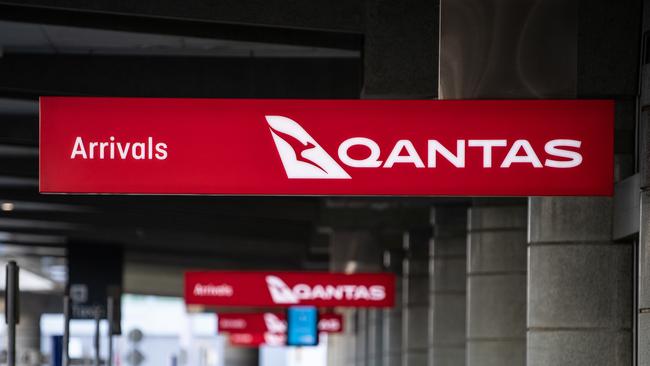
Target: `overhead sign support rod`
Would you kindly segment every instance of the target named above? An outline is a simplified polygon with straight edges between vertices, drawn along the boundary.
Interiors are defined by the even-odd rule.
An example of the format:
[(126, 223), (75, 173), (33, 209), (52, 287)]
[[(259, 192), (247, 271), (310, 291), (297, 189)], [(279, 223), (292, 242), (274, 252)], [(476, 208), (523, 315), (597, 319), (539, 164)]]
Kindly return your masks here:
[(6, 267), (6, 291), (5, 316), (7, 327), (7, 337), (8, 341), (7, 348), (7, 366), (16, 366), (16, 326), (19, 322), (19, 268), (15, 261), (10, 261)]
[(107, 366), (113, 366), (113, 344), (114, 322), (114, 298), (110, 295), (107, 300), (107, 309), (108, 331), (108, 351)]
[(69, 361), (69, 351), (70, 329), (70, 318), (71, 310), (70, 297), (66, 295), (63, 300), (64, 329), (63, 337), (62, 354), (62, 366), (69, 366), (70, 362)]
[(96, 306), (95, 313), (95, 326), (94, 343), (95, 357), (94, 362), (94, 366), (101, 366), (100, 351), (100, 330), (101, 312), (101, 308)]

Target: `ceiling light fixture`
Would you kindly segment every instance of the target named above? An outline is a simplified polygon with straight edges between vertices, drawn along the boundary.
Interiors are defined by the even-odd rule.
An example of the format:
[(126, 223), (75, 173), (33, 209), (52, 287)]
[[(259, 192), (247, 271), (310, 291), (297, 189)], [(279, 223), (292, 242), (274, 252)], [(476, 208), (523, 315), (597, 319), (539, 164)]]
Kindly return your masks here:
[(13, 211), (14, 209), (15, 208), (13, 203), (11, 202), (4, 202), (0, 205), (0, 209), (3, 211), (10, 212), (8, 211)]

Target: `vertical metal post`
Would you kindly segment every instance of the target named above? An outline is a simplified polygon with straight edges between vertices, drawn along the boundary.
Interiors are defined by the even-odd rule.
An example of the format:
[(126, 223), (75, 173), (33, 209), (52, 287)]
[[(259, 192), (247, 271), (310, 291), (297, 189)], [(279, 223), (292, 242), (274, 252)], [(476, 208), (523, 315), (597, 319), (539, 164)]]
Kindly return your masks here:
[(71, 305), (69, 296), (65, 295), (63, 299), (64, 328), (62, 344), (62, 366), (69, 366), (69, 353), (70, 327), (70, 323)]
[(5, 304), (5, 316), (7, 327), (7, 335), (8, 339), (7, 352), (7, 366), (15, 366), (16, 362), (16, 325), (19, 321), (19, 269), (15, 261), (10, 261), (6, 267)]
[(101, 307), (97, 306), (95, 310), (95, 334), (94, 339), (95, 359), (94, 366), (100, 366), (100, 329), (101, 311)]
[(114, 298), (110, 295), (107, 300), (107, 310), (108, 332), (108, 351), (107, 366), (113, 366), (113, 334), (114, 330), (113, 326), (114, 318)]
[(633, 320), (632, 335), (632, 352), (632, 365), (637, 366), (638, 364), (638, 348), (639, 326), (638, 328), (639, 320), (639, 309), (640, 305), (639, 300), (639, 280), (640, 276), (639, 267), (639, 255), (640, 247), (639, 239), (635, 238), (633, 242), (633, 300), (634, 308), (632, 320)]

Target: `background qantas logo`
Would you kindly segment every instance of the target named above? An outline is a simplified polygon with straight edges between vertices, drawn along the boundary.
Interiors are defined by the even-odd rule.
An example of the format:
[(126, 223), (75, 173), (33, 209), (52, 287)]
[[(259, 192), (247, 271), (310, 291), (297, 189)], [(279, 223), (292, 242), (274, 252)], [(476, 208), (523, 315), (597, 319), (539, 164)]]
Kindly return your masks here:
[(286, 321), (281, 320), (276, 314), (270, 313), (264, 313), (263, 317), (267, 330), (272, 333), (286, 333), (287, 327)]
[(267, 286), (273, 300), (277, 304), (295, 304), (299, 303), (299, 299), (286, 284), (283, 280), (275, 276), (270, 275), (266, 277)]
[[(416, 169), (436, 168), (440, 163), (463, 169), (469, 164), (478, 165), (485, 169), (507, 169), (513, 166), (528, 166), (532, 168), (568, 169), (580, 166), (584, 160), (580, 151), (582, 140), (564, 138), (547, 140), (543, 146), (535, 146), (525, 139), (458, 139), (453, 143), (444, 145), (436, 139), (428, 139), (415, 143), (407, 139), (396, 140), (385, 160), (382, 159), (382, 149), (376, 141), (366, 137), (352, 137), (342, 142), (338, 148), (338, 158), (344, 165), (354, 168), (390, 168), (400, 164), (410, 165)], [(288, 178), (293, 179), (351, 179), (350, 175), (295, 121), (283, 116), (265, 116)], [(360, 159), (350, 156), (349, 151), (353, 146), (362, 146), (368, 151), (368, 155)], [(480, 159), (466, 159), (468, 153), (481, 155)], [(415, 146), (426, 147), (426, 154), (419, 153)]]

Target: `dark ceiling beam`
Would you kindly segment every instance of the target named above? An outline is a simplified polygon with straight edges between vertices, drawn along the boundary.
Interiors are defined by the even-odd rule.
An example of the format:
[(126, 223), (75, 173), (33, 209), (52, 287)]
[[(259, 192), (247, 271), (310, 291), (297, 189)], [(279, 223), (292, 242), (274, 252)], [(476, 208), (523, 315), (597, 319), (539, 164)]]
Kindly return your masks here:
[[(314, 213), (307, 205), (301, 207), (291, 203), (288, 198), (286, 207), (268, 207), (262, 202), (257, 207), (250, 201), (229, 215), (229, 208), (239, 206), (231, 202), (222, 207), (218, 204), (212, 204), (212, 210), (207, 210), (208, 204), (195, 204), (196, 211), (173, 210), (173, 203), (151, 205), (164, 208), (145, 207), (137, 202), (137, 197), (133, 197), (132, 205), (124, 205), (122, 209), (95, 207), (93, 212), (55, 211), (22, 211), (18, 209), (10, 212), (0, 212), (0, 228), (12, 235), (20, 238), (28, 234), (34, 234), (63, 237), (69, 240), (95, 241), (110, 240), (122, 245), (129, 250), (153, 253), (165, 253), (170, 262), (175, 259), (190, 263), (184, 257), (192, 258), (199, 257), (206, 259), (205, 263), (211, 263), (210, 258), (239, 263), (253, 267), (261, 262), (268, 263), (268, 267), (286, 268), (290, 262), (293, 266), (309, 262), (310, 268), (326, 266), (327, 255), (312, 255), (309, 244), (312, 239)], [(298, 221), (279, 218), (284, 217), (298, 218), (300, 212), (305, 215)], [(29, 238), (23, 238), (22, 245), (30, 245)], [(59, 246), (65, 243), (57, 242), (49, 245)], [(184, 207), (189, 208), (194, 205), (188, 202)], [(64, 199), (71, 196), (56, 196)], [(177, 197), (165, 197), (172, 200)], [(241, 259), (247, 258), (248, 262)]]
[(298, 269), (302, 267), (303, 261), (301, 257), (296, 255), (289, 255), (275, 258), (258, 255), (225, 253), (219, 254), (207, 251), (194, 251), (190, 252), (182, 250), (177, 250), (161, 248), (154, 251), (144, 251), (136, 249), (127, 249), (126, 254), (126, 262), (131, 263), (146, 264), (151, 265), (184, 267), (190, 269), (236, 269), (240, 270), (245, 269), (271, 269), (275, 270), (284, 269)]
[(33, 157), (18, 156), (14, 157), (0, 155), (0, 175), (27, 178), (38, 178), (38, 159)]
[(253, 217), (241, 218), (220, 215), (195, 213), (179, 214), (149, 210), (137, 214), (101, 213), (91, 213), (81, 214), (57, 212), (2, 212), (0, 219), (0, 226), (5, 231), (13, 233), (37, 233), (43, 235), (55, 235), (73, 239), (98, 240), (110, 239), (130, 247), (159, 248), (181, 247), (189, 252), (199, 249), (219, 249), (221, 253), (234, 252), (246, 252), (250, 255), (266, 256), (265, 251), (270, 250), (270, 257), (303, 253), (307, 256), (313, 228), (311, 222), (295, 222), (284, 220), (272, 220)]
[(270, 260), (289, 256), (302, 257), (302, 252), (307, 247), (305, 243), (254, 238), (243, 236), (227, 236), (209, 233), (184, 231), (173, 228), (167, 229), (155, 229), (140, 231), (133, 231), (128, 228), (98, 228), (97, 230), (76, 234), (71, 240), (84, 240), (90, 243), (108, 238), (117, 243), (124, 245), (126, 249), (151, 251), (152, 252), (173, 250), (179, 253), (209, 253), (214, 256), (245, 255), (245, 256), (266, 258)]
[(130, 228), (118, 227), (73, 228), (64, 227), (68, 223), (50, 222), (34, 223), (39, 226), (27, 226), (30, 222), (4, 219), (0, 219), (0, 227), (3, 233), (7, 233), (15, 236), (36, 234), (42, 237), (66, 237), (65, 243), (30, 243), (26, 241), (17, 242), (9, 239), (6, 244), (13, 244), (55, 247), (62, 247), (69, 242), (81, 242), (89, 244), (110, 242), (123, 246), (126, 250), (155, 253), (175, 253), (179, 260), (183, 253), (189, 256), (200, 255), (210, 258), (235, 259), (240, 257), (255, 258), (271, 261), (282, 260), (288, 258), (292, 260), (303, 260), (306, 256), (307, 247), (306, 243), (286, 241), (271, 240), (241, 236), (226, 236), (210, 233), (177, 230), (173, 228), (165, 229), (156, 228), (138, 231)]
[[(38, 193), (36, 189), (19, 189), (3, 188), (0, 197), (0, 202), (17, 202), (45, 204), (50, 204), (51, 211), (58, 212), (75, 212), (87, 214), (91, 208), (96, 214), (111, 215), (122, 215), (126, 213), (131, 217), (141, 216), (148, 217), (163, 214), (172, 215), (178, 218), (186, 216), (192, 220), (196, 217), (202, 220), (210, 220), (224, 216), (232, 218), (246, 218), (263, 221), (269, 219), (275, 222), (285, 222), (306, 223), (318, 220), (320, 203), (318, 198), (310, 197), (233, 197), (211, 196), (160, 196), (146, 195), (142, 196), (132, 195), (71, 195), (53, 194), (43, 195)], [(24, 211), (28, 212), (37, 210), (30, 210), (21, 205), (16, 203), (16, 210), (9, 214), (21, 215)], [(58, 209), (56, 205), (65, 205), (65, 209)], [(174, 222), (183, 222), (182, 218)], [(75, 206), (79, 210), (72, 210)]]
[[(38, 143), (38, 115), (12, 115), (0, 114), (0, 140), (0, 144), (6, 144), (22, 146), (30, 146), (35, 147)], [(34, 99), (33, 93), (30, 93), (31, 94), (24, 97)], [(3, 111), (0, 108), (0, 113)]]
[(251, 240), (257, 240), (271, 242), (286, 242), (305, 243), (310, 239), (312, 232), (312, 223), (303, 221), (299, 222), (269, 218), (247, 217), (235, 217), (217, 213), (208, 213), (204, 214), (196, 213), (179, 214), (172, 211), (137, 210), (130, 210), (121, 212), (108, 213), (42, 212), (0, 211), (0, 227), (27, 229), (58, 229), (75, 232), (94, 232), (98, 230), (111, 230), (129, 232), (136, 236), (142, 236), (149, 232), (164, 232), (172, 229), (177, 231), (210, 237), (234, 237)]
[(4, 231), (0, 231), (0, 245), (15, 244), (15, 245), (30, 244), (32, 249), (34, 245), (39, 245), (45, 247), (59, 247), (65, 245), (66, 241), (66, 237), (59, 235), (52, 235), (16, 233)]
[(113, 96), (154, 97), (263, 98), (358, 98), (360, 94), (361, 78), (360, 59), (351, 58), (254, 58), (164, 57), (67, 55), (20, 55), (10, 54), (0, 58), (0, 92), (30, 95), (34, 98), (43, 95)]
[(226, 0), (216, 1), (188, 0), (184, 1), (162, 0), (153, 2), (131, 1), (124, 2), (107, 0), (22, 0), (18, 1), (0, 1), (0, 20), (123, 31), (218, 39), (262, 43), (293, 45), (351, 50), (362, 50), (362, 43), (364, 0), (322, 0), (302, 1), (280, 0)]
[(38, 179), (29, 177), (20, 177), (14, 176), (0, 175), (0, 188), (5, 189), (38, 189)]
[[(422, 202), (431, 202), (431, 205), (421, 206), (404, 206), (375, 208), (371, 207), (356, 207), (324, 208), (321, 214), (319, 225), (335, 229), (364, 229), (376, 231), (379, 230), (407, 230), (413, 228), (431, 226), (430, 213), (435, 201), (427, 198), (422, 198)], [(459, 198), (434, 198), (439, 202), (452, 201), (461, 203), (466, 200)]]

